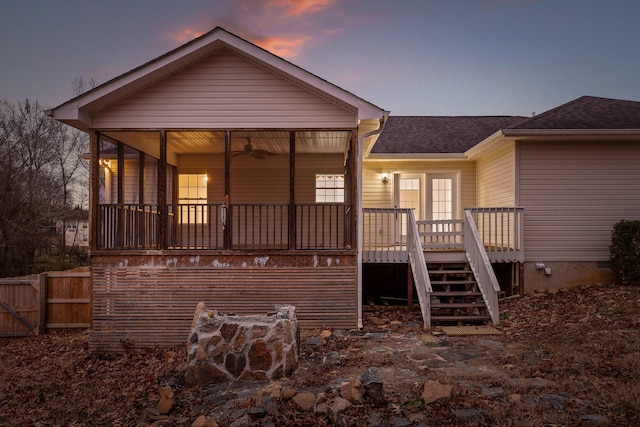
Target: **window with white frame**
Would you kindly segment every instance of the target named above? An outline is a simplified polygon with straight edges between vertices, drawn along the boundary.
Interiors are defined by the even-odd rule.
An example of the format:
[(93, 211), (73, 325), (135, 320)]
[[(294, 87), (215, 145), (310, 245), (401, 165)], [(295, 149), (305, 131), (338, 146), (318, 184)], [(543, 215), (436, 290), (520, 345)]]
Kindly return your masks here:
[(206, 174), (180, 174), (178, 178), (178, 195), (180, 207), (178, 214), (178, 222), (186, 224), (206, 224), (208, 215), (207, 198), (207, 187), (208, 179)]
[(315, 185), (315, 197), (316, 203), (344, 203), (345, 195), (345, 185), (344, 174), (316, 174)]

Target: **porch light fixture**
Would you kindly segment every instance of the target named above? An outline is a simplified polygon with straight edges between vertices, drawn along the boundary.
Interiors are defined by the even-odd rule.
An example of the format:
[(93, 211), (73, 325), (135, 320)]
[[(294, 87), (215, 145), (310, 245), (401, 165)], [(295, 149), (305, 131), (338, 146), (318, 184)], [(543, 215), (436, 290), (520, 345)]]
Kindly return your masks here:
[(389, 177), (387, 173), (383, 173), (380, 175), (380, 179), (383, 184), (387, 184), (389, 181)]

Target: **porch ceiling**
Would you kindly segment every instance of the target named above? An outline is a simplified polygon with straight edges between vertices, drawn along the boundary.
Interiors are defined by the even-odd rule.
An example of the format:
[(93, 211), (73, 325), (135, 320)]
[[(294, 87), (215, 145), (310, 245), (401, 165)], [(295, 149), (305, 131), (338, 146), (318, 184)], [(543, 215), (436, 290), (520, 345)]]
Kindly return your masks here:
[[(168, 150), (170, 155), (189, 154), (207, 154), (224, 153), (224, 143), (225, 133), (221, 131), (183, 130), (181, 131), (167, 131)], [(344, 153), (349, 145), (351, 131), (346, 131), (320, 130), (316, 131), (296, 131), (296, 154), (323, 154)], [(285, 131), (232, 131), (231, 136), (231, 151), (242, 151), (250, 140), (255, 150), (264, 150), (277, 154), (287, 154), (289, 150), (289, 133)], [(120, 141), (127, 145), (153, 156), (158, 157), (160, 136), (159, 132), (145, 131), (106, 131), (101, 133), (116, 141)]]

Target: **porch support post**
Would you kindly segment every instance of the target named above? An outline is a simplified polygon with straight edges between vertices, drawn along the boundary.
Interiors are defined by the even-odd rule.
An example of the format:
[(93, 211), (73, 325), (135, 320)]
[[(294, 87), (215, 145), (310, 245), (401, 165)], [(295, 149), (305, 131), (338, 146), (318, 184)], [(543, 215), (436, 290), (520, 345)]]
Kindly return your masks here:
[(124, 203), (124, 175), (125, 171), (124, 158), (124, 145), (121, 141), (117, 141), (117, 160), (118, 164), (117, 185), (117, 203), (120, 204)]
[(225, 206), (222, 209), (226, 209), (225, 222), (223, 225), (223, 249), (231, 249), (231, 220), (232, 214), (230, 206), (230, 178), (231, 156), (231, 139), (230, 130), (225, 130), (225, 170), (224, 185), (225, 193), (224, 202)]
[(524, 282), (525, 278), (524, 267), (524, 263), (522, 262), (517, 262), (516, 264), (517, 266), (518, 278), (519, 294), (523, 296), (525, 295), (524, 285), (526, 284)]
[(363, 248), (362, 241), (359, 237), (363, 234), (362, 225), (362, 212), (360, 202), (361, 186), (362, 166), (361, 149), (362, 143), (357, 128), (352, 131), (351, 139), (350, 168), (352, 174), (351, 193), (352, 235), (352, 244), (351, 248), (357, 249), (357, 288), (356, 297), (357, 317), (356, 321), (358, 329), (363, 327), (362, 320), (363, 316), (362, 303), (362, 254)]
[(120, 205), (124, 204), (124, 176), (125, 172), (124, 157), (124, 145), (120, 140), (117, 143), (117, 204), (121, 206), (117, 209), (116, 242), (116, 247), (122, 248), (124, 244), (124, 207)]
[(157, 189), (158, 219), (158, 226), (157, 230), (156, 243), (159, 249), (166, 249), (167, 245), (166, 232), (167, 218), (167, 201), (166, 197), (167, 179), (167, 145), (166, 130), (160, 130), (160, 149), (158, 166)]
[(139, 189), (138, 200), (140, 205), (144, 204), (145, 198), (145, 164), (146, 160), (144, 151), (139, 151), (138, 162), (138, 191)]
[(411, 262), (407, 263), (408, 268), (407, 275), (407, 295), (408, 303), (407, 307), (410, 312), (412, 310), (413, 294), (413, 275), (411, 266)]
[(351, 146), (350, 155), (348, 160), (349, 170), (351, 184), (350, 188), (351, 194), (351, 228), (351, 248), (358, 248), (359, 236), (359, 231), (358, 226), (361, 207), (359, 198), (361, 193), (359, 190), (361, 186), (361, 165), (358, 134), (357, 128), (352, 131), (351, 142)]
[(289, 243), (288, 245), (290, 250), (296, 250), (297, 232), (296, 211), (295, 188), (295, 144), (296, 136), (295, 131), (290, 131), (289, 136), (289, 148), (290, 160), (289, 158), (290, 168), (289, 174), (290, 178), (290, 197), (289, 216), (288, 220), (289, 224)]
[(89, 247), (90, 251), (95, 251), (98, 247), (98, 222), (100, 217), (99, 214), (99, 180), (100, 176), (99, 153), (99, 146), (100, 134), (96, 131), (92, 131), (90, 134), (90, 174), (89, 209)]

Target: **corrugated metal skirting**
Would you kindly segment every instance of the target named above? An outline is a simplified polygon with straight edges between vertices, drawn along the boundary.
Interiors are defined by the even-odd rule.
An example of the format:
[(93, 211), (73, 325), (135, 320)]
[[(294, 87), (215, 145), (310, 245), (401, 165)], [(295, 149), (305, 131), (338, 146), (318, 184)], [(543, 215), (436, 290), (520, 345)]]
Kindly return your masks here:
[(296, 306), (297, 317), (302, 328), (353, 328), (357, 326), (357, 266), (266, 268), (164, 268), (142, 267), (92, 267), (94, 305), (93, 310), (93, 326), (90, 339), (90, 351), (95, 352), (121, 352), (128, 348), (138, 348), (186, 343), (197, 302), (204, 301), (208, 307), (225, 313), (246, 314), (265, 314), (274, 310), (275, 305), (291, 304)]

